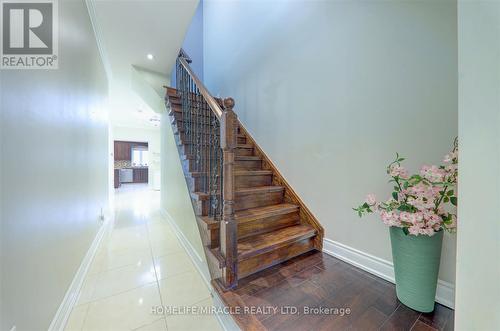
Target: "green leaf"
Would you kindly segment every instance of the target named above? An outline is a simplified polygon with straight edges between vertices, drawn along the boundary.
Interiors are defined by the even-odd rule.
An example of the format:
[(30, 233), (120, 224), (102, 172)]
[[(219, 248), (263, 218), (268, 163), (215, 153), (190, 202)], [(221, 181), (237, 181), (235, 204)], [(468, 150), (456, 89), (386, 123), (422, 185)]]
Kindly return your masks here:
[(398, 162), (404, 161), (406, 159), (404, 158), (398, 158)]
[(445, 197), (444, 197), (443, 201), (446, 203), (450, 201), (449, 197), (447, 196)]
[(450, 202), (455, 206), (457, 206), (457, 197), (450, 197)]
[(367, 204), (366, 202), (361, 206), (364, 208), (369, 208), (368, 202)]
[(454, 194), (453, 190), (451, 190), (447, 192), (447, 196), (452, 196)]
[(403, 231), (405, 235), (409, 235), (409, 231), (408, 228), (404, 227), (403, 226)]
[(393, 192), (392, 195), (393, 199), (397, 201), (398, 201), (398, 193), (397, 192)]
[(400, 205), (397, 209), (400, 211), (410, 211), (411, 209), (408, 205), (404, 204)]

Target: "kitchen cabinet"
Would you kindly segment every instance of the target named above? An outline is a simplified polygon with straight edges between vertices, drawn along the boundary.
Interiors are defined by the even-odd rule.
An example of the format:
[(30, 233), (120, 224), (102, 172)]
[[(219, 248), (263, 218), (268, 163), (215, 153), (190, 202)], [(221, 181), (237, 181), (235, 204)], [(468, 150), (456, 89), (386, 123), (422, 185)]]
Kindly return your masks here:
[(136, 183), (147, 183), (148, 181), (148, 168), (134, 168), (133, 171), (133, 182)]
[(119, 188), (121, 184), (120, 183), (119, 169), (114, 169), (114, 188)]
[(114, 156), (115, 160), (126, 160), (130, 161), (131, 159), (131, 151), (132, 145), (130, 142), (116, 141), (114, 143)]
[(124, 160), (131, 161), (132, 155), (131, 156), (132, 151), (132, 147), (137, 146), (141, 146), (148, 147), (148, 143), (142, 142), (138, 142), (118, 141), (114, 141), (114, 159), (117, 160)]

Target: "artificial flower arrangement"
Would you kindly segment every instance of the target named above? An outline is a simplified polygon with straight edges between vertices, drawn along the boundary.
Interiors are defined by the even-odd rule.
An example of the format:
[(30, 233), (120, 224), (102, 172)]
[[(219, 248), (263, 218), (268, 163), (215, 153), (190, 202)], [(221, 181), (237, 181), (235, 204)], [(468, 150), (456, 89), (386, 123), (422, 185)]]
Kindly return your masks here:
[(400, 163), (406, 159), (396, 154), (396, 158), (387, 168), (387, 174), (392, 178), (389, 182), (394, 184), (392, 195), (390, 199), (384, 202), (377, 202), (375, 194), (368, 194), (364, 203), (357, 208), (353, 208), (360, 217), (369, 213), (378, 212), (384, 224), (401, 228), (405, 234), (433, 236), (437, 232), (444, 230), (451, 232), (456, 231), (457, 223), (457, 217), (456, 213), (457, 199), (456, 187), (458, 175), (458, 144), (456, 138), (452, 151), (444, 157), (444, 165), (426, 165), (422, 166), (419, 174), (415, 174), (410, 176), (408, 172)]
[(445, 156), (443, 165), (422, 166), (419, 174), (410, 175), (400, 163), (405, 160), (396, 153), (396, 158), (387, 168), (387, 173), (391, 178), (389, 182), (394, 185), (391, 198), (384, 202), (378, 202), (373, 194), (369, 194), (363, 204), (354, 209), (360, 217), (366, 214), (375, 212), (379, 213), (383, 223), (389, 226), (397, 297), (404, 305), (421, 312), (431, 312), (434, 308), (444, 230), (455, 233), (457, 225), (457, 217), (456, 213), (457, 199), (456, 189), (458, 174), (458, 144), (455, 138), (453, 150)]

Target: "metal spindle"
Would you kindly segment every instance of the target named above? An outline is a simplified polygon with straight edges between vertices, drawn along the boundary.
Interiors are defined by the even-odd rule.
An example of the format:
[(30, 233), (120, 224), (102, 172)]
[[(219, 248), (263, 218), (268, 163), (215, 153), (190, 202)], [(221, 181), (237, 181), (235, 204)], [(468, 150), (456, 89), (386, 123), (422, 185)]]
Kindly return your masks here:
[(203, 96), (195, 82), (181, 63), (179, 58), (176, 62), (176, 84), (182, 105), (182, 139), (188, 143), (186, 146), (186, 153), (190, 160), (191, 167), (192, 171), (199, 173), (198, 184), (199, 182), (199, 190), (209, 194), (208, 205), (208, 216), (220, 221), (222, 217), (222, 151), (220, 145), (220, 120), (214, 113)]

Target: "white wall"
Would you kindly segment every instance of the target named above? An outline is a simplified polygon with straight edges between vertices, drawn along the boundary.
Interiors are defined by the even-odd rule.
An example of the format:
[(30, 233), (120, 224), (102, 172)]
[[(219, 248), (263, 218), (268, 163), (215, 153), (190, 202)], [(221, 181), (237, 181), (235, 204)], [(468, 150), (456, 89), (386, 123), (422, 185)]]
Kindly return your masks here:
[(184, 175), (168, 113), (164, 112), (162, 115), (161, 138), (162, 164), (161, 209), (165, 211), (191, 245), (201, 261), (205, 260), (203, 248), (193, 208), (191, 202), (190, 195), (185, 180)]
[(100, 225), (99, 217), (101, 208), (108, 214), (108, 143), (107, 110), (104, 105), (107, 92), (107, 82), (84, 1), (59, 1), (59, 70), (4, 70), (0, 71), (1, 165), (1, 264), (0, 330), (10, 330), (15, 324), (18, 331), (29, 330), (47, 330), (70, 284)]
[(459, 130), (460, 134), (459, 215), (460, 224), (457, 243), (456, 303), (456, 330), (500, 330), (500, 222), (497, 209), (500, 203), (500, 3), (496, 1), (460, 1), (458, 6), (459, 80)]
[[(382, 198), (388, 197), (391, 186), (386, 183), (385, 168), (398, 152), (408, 158), (407, 166), (416, 172), (422, 163), (438, 163), (450, 148), (457, 133), (457, 60), (456, 5), (455, 1), (284, 1), (268, 2), (256, 1), (234, 2), (207, 0), (204, 4), (204, 80), (212, 94), (235, 97), (235, 110), (242, 121), (325, 228), (327, 238), (386, 260), (392, 260), (388, 230), (375, 216), (360, 220), (351, 209), (362, 201), (367, 193), (373, 192)], [(440, 277), (444, 281), (455, 283), (455, 236), (445, 235)]]
[(161, 170), (160, 165), (160, 155), (161, 151), (160, 138), (160, 128), (149, 129), (145, 128), (124, 127), (120, 126), (113, 126), (111, 131), (112, 133), (113, 141), (119, 140), (122, 141), (129, 141), (148, 142), (149, 158), (149, 187), (153, 189), (159, 189), (161, 184), (161, 179), (160, 174)]

